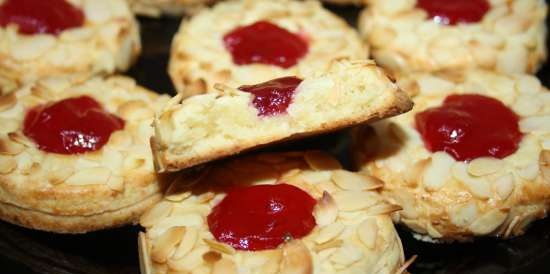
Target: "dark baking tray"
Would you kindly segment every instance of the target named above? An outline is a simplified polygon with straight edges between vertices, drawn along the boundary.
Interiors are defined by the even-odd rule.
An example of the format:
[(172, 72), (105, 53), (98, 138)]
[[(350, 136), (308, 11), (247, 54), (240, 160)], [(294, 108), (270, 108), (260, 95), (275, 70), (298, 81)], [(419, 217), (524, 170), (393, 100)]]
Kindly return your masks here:
[[(130, 226), (80, 235), (60, 235), (30, 230), (0, 222), (0, 273), (63, 274), (139, 274), (139, 267), (137, 245), (137, 234), (140, 228), (136, 226)], [(536, 222), (524, 236), (505, 241), (493, 239), (481, 239), (472, 243), (443, 245), (434, 245), (414, 240), (407, 231), (400, 230), (407, 257), (420, 255), (410, 269), (411, 273), (446, 273), (521, 274), (525, 273), (534, 274), (550, 273), (550, 219)], [(180, 20), (176, 18), (152, 19), (140, 18), (144, 48), (143, 54), (128, 74), (136, 78), (140, 84), (157, 91), (173, 94), (173, 89), (166, 73), (166, 69), (171, 38), (177, 30)], [(339, 157), (345, 164), (349, 164), (346, 155), (348, 144), (345, 130), (319, 137), (267, 149), (269, 150), (324, 149)], [(329, 8), (346, 19), (353, 25), (357, 17), (358, 9), (329, 6)], [(550, 86), (550, 65), (545, 65), (538, 75), (546, 86)]]

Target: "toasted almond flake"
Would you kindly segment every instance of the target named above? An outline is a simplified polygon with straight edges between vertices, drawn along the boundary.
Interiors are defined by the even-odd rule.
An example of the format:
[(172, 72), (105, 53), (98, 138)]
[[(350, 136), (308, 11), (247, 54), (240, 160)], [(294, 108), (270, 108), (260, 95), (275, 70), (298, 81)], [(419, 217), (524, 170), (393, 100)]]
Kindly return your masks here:
[(145, 237), (145, 233), (141, 232), (140, 232), (138, 236), (138, 246), (139, 254), (140, 268), (140, 272), (143, 274), (153, 274), (153, 269), (150, 255), (149, 254), (149, 249), (146, 236)]
[(453, 165), (451, 170), (453, 177), (463, 184), (468, 190), (471, 193), (478, 198), (483, 199), (488, 199), (491, 195), (491, 191), (489, 182), (485, 179), (472, 177), (468, 174), (466, 164), (462, 162), (458, 162)]
[(538, 176), (539, 172), (539, 163), (536, 163), (534, 162), (532, 163), (520, 168), (517, 173), (520, 177), (526, 180), (533, 180)]
[(432, 155), (430, 165), (429, 163), (427, 167), (422, 178), (422, 181), (425, 188), (430, 191), (436, 191), (442, 188), (447, 180), (452, 166), (456, 161), (448, 154), (444, 152), (437, 152)]
[(424, 173), (426, 169), (431, 162), (431, 157), (429, 158), (420, 160), (414, 163), (411, 169), (403, 174), (405, 182), (407, 183), (407, 186), (415, 188), (419, 182), (420, 183), (419, 179)]
[(546, 115), (542, 116), (533, 116), (522, 119), (519, 123), (520, 129), (521, 132), (526, 133), (542, 131), (545, 132), (549, 132), (550, 130), (550, 115)]
[(476, 235), (486, 235), (492, 232), (498, 228), (505, 220), (508, 215), (509, 214), (505, 213), (498, 209), (493, 209), (480, 217), (469, 226), (470, 231)]
[(531, 94), (536, 93), (540, 90), (542, 86), (540, 80), (537, 78), (531, 75), (524, 75), (520, 77), (519, 77), (516, 83), (516, 88), (519, 92), (527, 94)]
[(172, 227), (167, 230), (161, 235), (153, 241), (151, 253), (151, 257), (154, 262), (161, 263), (165, 263), (167, 260), (175, 250), (176, 247), (181, 240), (185, 232), (185, 227)]
[(512, 173), (508, 173), (508, 174), (502, 176), (496, 179), (494, 183), (495, 187), (495, 190), (497, 194), (502, 200), (506, 200), (514, 190), (514, 177)]
[(457, 226), (462, 227), (466, 227), (470, 225), (474, 221), (478, 215), (478, 207), (474, 201), (470, 201), (463, 204), (460, 204), (450, 208), (448, 213), (450, 218), (451, 223)]
[(342, 168), (339, 162), (328, 154), (318, 151), (309, 151), (305, 153), (304, 157), (309, 166), (314, 170), (335, 170), (340, 169)]
[(8, 174), (14, 171), (17, 167), (17, 162), (12, 158), (13, 157), (0, 155), (0, 174)]
[(343, 240), (339, 239), (333, 239), (329, 241), (321, 244), (319, 244), (313, 247), (313, 251), (317, 253), (318, 253), (327, 249), (334, 248), (339, 248), (342, 246), (343, 242)]
[(334, 199), (339, 210), (346, 211), (354, 211), (361, 210), (365, 208), (369, 207), (379, 202), (380, 198), (376, 194), (367, 192), (349, 191), (344, 191), (334, 194)]
[(212, 270), (212, 274), (237, 274), (238, 272), (236, 264), (231, 260), (226, 258), (222, 258), (221, 260), (217, 261), (214, 265)]
[(376, 178), (365, 174), (361, 174), (347, 171), (343, 170), (337, 170), (332, 172), (332, 181), (339, 187), (344, 190), (355, 190), (359, 191), (377, 189), (383, 186), (383, 182)]
[(220, 252), (225, 254), (232, 255), (236, 253), (236, 250), (232, 247), (231, 246), (224, 243), (219, 242), (214, 240), (207, 239), (203, 239), (204, 242), (212, 249)]
[(139, 220), (140, 225), (147, 228), (151, 227), (160, 220), (170, 215), (171, 212), (173, 207), (173, 203), (166, 201), (161, 201), (155, 205), (147, 211), (140, 217), (140, 222)]
[(65, 183), (69, 185), (87, 185), (102, 184), (106, 184), (111, 175), (111, 171), (107, 168), (101, 167), (94, 167), (92, 168), (82, 169), (78, 171), (67, 179)]
[(152, 110), (148, 108), (146, 103), (141, 100), (130, 100), (120, 105), (117, 112), (123, 119), (128, 120), (132, 120), (132, 121), (145, 119), (153, 117), (154, 114)]
[(427, 232), (430, 237), (435, 238), (441, 238), (443, 235), (431, 224), (433, 223), (428, 222), (426, 228), (427, 228)]
[(418, 255), (413, 255), (412, 257), (405, 262), (403, 264), (395, 273), (396, 274), (406, 274), (410, 272), (407, 272), (407, 268), (411, 266), (415, 261), (417, 259)]
[(348, 266), (360, 260), (364, 257), (363, 251), (359, 248), (353, 245), (346, 243), (344, 243), (341, 247), (336, 250), (330, 257), (330, 261), (336, 264), (345, 265), (343, 266)]
[(369, 218), (365, 220), (357, 227), (357, 234), (360, 240), (364, 245), (370, 249), (372, 249), (376, 246), (376, 242), (378, 235), (378, 229), (379, 229), (375, 218)]
[(468, 173), (474, 176), (482, 176), (489, 175), (495, 173), (504, 168), (504, 161), (496, 158), (488, 157), (481, 157), (483, 158), (478, 158), (471, 161), (468, 165), (467, 169)]
[(4, 95), (0, 96), (0, 112), (2, 112), (10, 109), (15, 106), (17, 102), (17, 98), (15, 94), (16, 93), (11, 93)]
[(542, 150), (539, 156), (539, 166), (541, 171), (542, 177), (547, 181), (545, 182), (550, 183), (550, 151), (546, 150)]
[(148, 230), (148, 234), (149, 238), (155, 238), (162, 234), (165, 231), (171, 227), (181, 226), (184, 227), (192, 227), (190, 226), (198, 227), (202, 225), (203, 221), (202, 217), (198, 214), (192, 213), (185, 214), (174, 216), (170, 216), (159, 220)]
[(310, 184), (319, 184), (325, 182), (330, 181), (332, 175), (332, 171), (319, 171), (305, 170), (300, 173), (299, 176), (292, 178), (295, 179), (302, 180)]
[(15, 60), (20, 61), (28, 61), (39, 57), (55, 46), (56, 42), (54, 37), (50, 35), (32, 35), (32, 36), (17, 40), (17, 43), (14, 43), (11, 48), (11, 55)]
[(420, 234), (428, 234), (426, 226), (424, 223), (424, 222), (414, 219), (408, 219), (402, 218), (401, 221), (403, 223), (408, 227), (414, 231)]
[(344, 229), (345, 227), (343, 224), (339, 223), (333, 223), (322, 227), (319, 231), (319, 232), (315, 238), (315, 242), (318, 244), (322, 244), (331, 240), (339, 236)]
[(74, 168), (70, 166), (64, 166), (66, 167), (51, 168), (46, 178), (50, 184), (55, 185), (61, 184), (65, 182), (65, 180), (74, 174)]
[(121, 192), (124, 190), (124, 180), (122, 177), (113, 175), (112, 177), (111, 175), (106, 184), (109, 188), (114, 191)]
[(222, 256), (219, 252), (214, 251), (210, 251), (205, 253), (204, 253), (202, 257), (205, 262), (211, 264), (215, 263), (220, 260), (221, 260)]
[(318, 200), (313, 212), (316, 222), (318, 226), (324, 226), (333, 223), (336, 219), (338, 215), (338, 208), (332, 196), (328, 192), (324, 191), (322, 197)]
[(193, 248), (198, 240), (199, 234), (198, 230), (196, 228), (192, 227), (186, 227), (184, 236), (183, 237), (175, 251), (173, 255), (172, 256), (173, 259), (178, 259), (182, 258), (190, 252)]
[(173, 270), (180, 271), (186, 271), (189, 273), (193, 273), (194, 269), (203, 264), (204, 262), (202, 257), (204, 253), (209, 252), (208, 247), (202, 246), (193, 250), (185, 256), (179, 259), (170, 258), (168, 261), (168, 267)]
[(382, 202), (372, 206), (367, 209), (364, 213), (369, 216), (386, 215), (402, 210), (402, 207), (398, 205), (391, 204), (386, 202)]
[(25, 147), (22, 145), (14, 142), (6, 138), (1, 138), (0, 141), (0, 154), (9, 155), (17, 155), (24, 151)]
[(313, 262), (310, 254), (308, 249), (302, 242), (298, 240), (294, 240), (283, 245), (283, 257), (280, 266), (279, 274), (309, 274), (313, 273)]

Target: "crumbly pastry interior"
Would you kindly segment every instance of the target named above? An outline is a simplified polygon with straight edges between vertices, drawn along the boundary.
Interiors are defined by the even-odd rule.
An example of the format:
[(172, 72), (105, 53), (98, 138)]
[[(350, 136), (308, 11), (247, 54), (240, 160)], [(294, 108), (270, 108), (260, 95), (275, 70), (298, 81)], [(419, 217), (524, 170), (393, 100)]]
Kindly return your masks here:
[(373, 58), (380, 64), (396, 72), (431, 71), (472, 68), (476, 67), (510, 73), (535, 72), (546, 58), (546, 31), (545, 19), (547, 12), (547, 5), (545, 1), (537, 0), (489, 0), (491, 8), (480, 22), (453, 26), (442, 26), (427, 18), (427, 13), (416, 6), (416, 0), (370, 0), (366, 9), (361, 14), (358, 26), (363, 36), (371, 45)]
[(267, 117), (259, 117), (256, 109), (252, 104), (252, 94), (224, 86), (219, 91), (190, 97), (182, 101), (181, 94), (173, 98), (168, 105), (157, 114), (154, 122), (155, 134), (152, 142), (159, 171), (175, 170), (180, 169), (232, 154), (261, 145), (295, 137), (323, 132), (383, 118), (401, 113), (410, 109), (412, 105), (408, 96), (389, 80), (382, 70), (371, 61), (353, 61), (344, 60), (333, 63), (327, 71), (305, 79), (296, 89), (293, 99), (285, 114)]
[[(523, 234), (527, 226), (534, 220), (545, 217), (550, 204), (550, 93), (534, 76), (518, 74), (511, 76), (480, 70), (470, 70), (460, 74), (414, 74), (399, 80), (398, 85), (413, 94), (419, 94), (413, 97), (415, 104), (413, 111), (397, 117), (376, 123), (370, 128), (365, 127), (356, 131), (354, 138), (356, 161), (362, 170), (366, 171), (386, 182), (383, 193), (391, 201), (402, 206), (403, 210), (396, 215), (396, 220), (413, 230), (421, 240), (444, 241), (467, 240), (473, 237), (490, 235), (506, 238)], [(517, 151), (502, 159), (487, 157), (478, 158), (466, 163), (457, 161), (445, 152), (430, 153), (425, 147), (421, 137), (414, 127), (415, 114), (429, 107), (439, 106), (446, 96), (453, 93), (461, 94), (475, 93), (497, 98), (513, 110), (520, 118), (519, 127), (524, 136)]]
[(57, 36), (47, 34), (33, 35), (22, 35), (18, 33), (15, 25), (10, 25), (6, 28), (0, 27), (0, 94), (6, 93), (28, 83), (48, 77), (55, 78), (69, 78), (77, 82), (84, 80), (95, 74), (107, 74), (128, 69), (141, 50), (141, 45), (138, 24), (130, 10), (127, 3), (123, 0), (67, 0), (85, 13), (85, 21), (83, 27), (65, 30)]
[[(383, 183), (367, 175), (343, 170), (335, 159), (321, 152), (293, 152), (289, 153), (256, 155), (222, 162), (194, 174), (184, 174), (169, 187), (164, 199), (153, 207), (141, 217), (140, 224), (146, 228), (146, 232), (140, 235), (140, 249), (141, 269), (143, 274), (182, 273), (221, 273), (225, 274), (240, 273), (328, 273), (400, 273), (405, 270), (402, 246), (388, 214), (400, 208), (386, 202), (376, 191)], [(314, 212), (317, 225), (307, 237), (286, 242), (275, 249), (263, 251), (239, 251), (226, 244), (216, 241), (208, 228), (206, 218), (214, 206), (225, 196), (222, 188), (237, 185), (277, 184), (286, 183), (300, 188), (318, 200)]]
[[(83, 83), (73, 84), (70, 79), (41, 81), (26, 86), (14, 92), (0, 97), (0, 182), (0, 218), (16, 224), (36, 229), (68, 233), (78, 233), (126, 224), (135, 221), (147, 207), (160, 199), (160, 188), (154, 169), (149, 140), (153, 132), (151, 125), (154, 113), (169, 99), (137, 86), (132, 79), (120, 76), (113, 76), (105, 79), (97, 77)], [(74, 155), (66, 155), (44, 152), (38, 149), (35, 143), (23, 134), (23, 120), (27, 111), (34, 106), (71, 97), (76, 97), (86, 94), (101, 103), (106, 110), (126, 120), (124, 129), (114, 132), (105, 146), (98, 151)]]
[[(245, 84), (253, 84), (281, 77), (292, 75), (300, 77), (306, 77), (327, 68), (331, 60), (346, 57), (352, 59), (366, 59), (368, 55), (368, 48), (362, 44), (358, 34), (339, 17), (324, 9), (318, 1), (293, 1), (246, 0), (221, 2), (210, 9), (205, 10), (188, 20), (184, 20), (172, 43), (171, 56), (169, 64), (169, 73), (176, 88), (179, 92), (183, 92), (186, 96), (211, 91), (215, 83), (222, 83), (235, 87)], [(237, 27), (252, 24), (261, 20), (266, 20), (290, 31), (307, 37), (309, 45), (308, 54), (301, 59), (296, 65), (286, 69), (271, 65), (257, 64), (238, 66), (233, 63), (231, 54), (225, 49), (223, 42), (223, 36)]]
[(214, 3), (217, 0), (126, 0), (129, 4), (131, 8), (136, 14), (146, 16), (155, 17), (159, 17), (163, 15), (169, 15), (174, 16), (186, 14), (195, 14), (207, 5)]

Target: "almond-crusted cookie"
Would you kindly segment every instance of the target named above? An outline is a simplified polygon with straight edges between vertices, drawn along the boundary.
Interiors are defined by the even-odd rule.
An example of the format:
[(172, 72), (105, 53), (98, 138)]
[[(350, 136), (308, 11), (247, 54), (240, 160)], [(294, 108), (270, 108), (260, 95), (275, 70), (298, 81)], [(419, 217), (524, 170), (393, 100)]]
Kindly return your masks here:
[[(512, 76), (477, 70), (470, 70), (462, 74), (413, 74), (397, 81), (402, 88), (416, 95), (413, 99), (415, 106), (412, 112), (356, 130), (354, 137), (354, 156), (360, 168), (385, 182), (383, 195), (404, 208), (399, 214), (398, 221), (415, 232), (417, 237), (423, 240), (438, 241), (468, 240), (478, 236), (495, 236), (507, 238), (523, 234), (530, 223), (545, 216), (550, 204), (550, 92), (533, 76), (520, 74)], [(516, 151), (502, 158), (487, 156), (475, 158), (468, 161), (459, 161), (449, 153), (441, 151), (431, 152), (426, 147), (424, 138), (415, 125), (415, 116), (427, 109), (440, 106), (442, 101), (450, 94), (471, 94), (475, 93), (498, 99), (519, 117), (519, 131), (523, 134)], [(460, 139), (463, 133), (459, 130), (453, 133)], [(490, 135), (495, 133), (485, 132)]]
[[(204, 10), (190, 19), (185, 19), (173, 40), (169, 68), (169, 73), (177, 90), (186, 96), (211, 91), (214, 84), (221, 83), (233, 86), (263, 82), (274, 78), (292, 75), (307, 77), (316, 71), (325, 69), (334, 58), (366, 59), (368, 55), (368, 47), (363, 45), (357, 33), (340, 18), (322, 7), (318, 1), (293, 1), (243, 0), (222, 2), (209, 9)], [(307, 46), (307, 53), (299, 58), (297, 62), (289, 67), (283, 67), (271, 64), (259, 63), (240, 65), (235, 64), (232, 55), (224, 41), (224, 36), (240, 27), (246, 27), (261, 21), (271, 23), (299, 37)], [(281, 50), (286, 50), (286, 46), (281, 46)], [(265, 31), (258, 31), (259, 36)], [(256, 47), (263, 47), (259, 43)]]
[[(8, 92), (27, 83), (49, 77), (57, 78), (65, 77), (80, 81), (84, 80), (95, 74), (107, 74), (128, 69), (141, 50), (141, 46), (138, 25), (125, 0), (74, 0), (69, 2), (84, 14), (83, 26), (66, 29), (57, 34), (23, 34), (18, 32), (18, 25), (9, 23), (6, 27), (0, 27), (0, 94)], [(9, 0), (2, 0), (0, 6), (4, 2)]]
[(169, 15), (174, 16), (186, 14), (195, 14), (207, 5), (214, 3), (217, 0), (126, 0), (129, 4), (131, 8), (136, 14), (146, 16), (154, 17), (158, 17), (164, 15)]
[[(161, 187), (155, 173), (149, 142), (149, 138), (153, 132), (151, 125), (154, 113), (169, 99), (165, 96), (161, 96), (136, 85), (132, 79), (120, 76), (113, 76), (105, 79), (96, 77), (80, 84), (72, 84), (70, 80), (42, 81), (27, 85), (12, 93), (0, 97), (0, 183), (0, 219), (29, 228), (64, 233), (79, 233), (123, 225), (134, 222), (149, 207), (161, 198)], [(27, 134), (25, 125), (34, 119), (27, 120), (32, 110), (37, 106), (47, 106), (64, 99), (89, 96), (99, 103), (107, 112), (117, 116), (125, 122), (123, 128), (113, 132), (103, 147), (92, 152), (73, 154), (52, 153), (40, 148), (35, 138)], [(72, 134), (65, 130), (64, 134)]]
[[(343, 170), (337, 160), (320, 151), (254, 155), (217, 163), (196, 173), (184, 174), (169, 187), (164, 199), (153, 207), (141, 217), (140, 224), (147, 230), (139, 235), (141, 268), (142, 274), (181, 273), (305, 273), (402, 273), (406, 267), (401, 243), (389, 215), (400, 208), (386, 202), (376, 191), (383, 183), (367, 175)], [(253, 251), (237, 249), (230, 244), (217, 240), (208, 225), (209, 216), (227, 195), (229, 190), (241, 187), (275, 185), (287, 184), (303, 190), (316, 201), (312, 211), (315, 221), (313, 229), (304, 237), (296, 238), (289, 235), (287, 241), (273, 248)], [(285, 224), (273, 223), (274, 227)]]
[[(214, 92), (194, 96), (184, 99), (179, 95), (173, 98), (168, 105), (157, 114), (154, 122), (155, 132), (152, 144), (158, 170), (162, 172), (178, 170), (274, 142), (326, 132), (395, 115), (408, 110), (413, 106), (408, 96), (395, 85), (374, 62), (365, 60), (357, 61), (342, 60), (333, 63), (327, 70), (305, 78), (293, 91), (285, 110), (273, 115), (263, 114), (264, 109), (256, 104), (264, 98), (240, 89), (221, 86)], [(278, 104), (283, 98), (275, 98), (265, 104)], [(270, 94), (277, 95), (279, 91), (275, 88)]]
[[(447, 20), (440, 17), (430, 19), (428, 13), (417, 5), (420, 0), (368, 0), (368, 6), (362, 13), (358, 24), (361, 33), (372, 47), (372, 55), (377, 62), (387, 68), (396, 72), (431, 71), (456, 69), (481, 68), (509, 73), (535, 73), (547, 55), (545, 42), (546, 32), (545, 20), (547, 13), (547, 5), (545, 1), (535, 0), (513, 0), (503, 1), (487, 0), (489, 10), (482, 16), (481, 21), (454, 25), (441, 25), (437, 20)], [(455, 5), (453, 1), (439, 1), (440, 5), (447, 3)], [(460, 3), (470, 3), (483, 2), (479, 1), (465, 1)], [(465, 11), (466, 15), (471, 15), (473, 11)]]

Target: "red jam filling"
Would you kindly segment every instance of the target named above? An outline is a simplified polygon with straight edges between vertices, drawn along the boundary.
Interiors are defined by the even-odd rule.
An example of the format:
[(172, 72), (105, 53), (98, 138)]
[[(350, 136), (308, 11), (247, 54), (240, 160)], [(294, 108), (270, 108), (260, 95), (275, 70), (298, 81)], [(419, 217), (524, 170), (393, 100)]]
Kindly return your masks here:
[(272, 249), (289, 240), (304, 237), (316, 226), (315, 218), (312, 214), (316, 201), (306, 192), (294, 186), (286, 184), (278, 184), (276, 185), (259, 185), (244, 187), (238, 187), (230, 191), (220, 203), (215, 206), (207, 218), (209, 229), (217, 240), (230, 245), (236, 249), (250, 251)]
[(440, 24), (449, 25), (455, 25), (459, 23), (473, 23), (481, 21), (490, 8), (490, 3), (486, 0), (417, 0), (417, 7), (424, 9), (433, 20)]
[(97, 101), (90, 97), (86, 96), (81, 96), (62, 100), (51, 104), (38, 106), (30, 110), (26, 115), (24, 122), (24, 134), (35, 142), (41, 150), (52, 153), (67, 154), (76, 154), (99, 150), (108, 141), (111, 134), (115, 131), (124, 128), (125, 121), (116, 116), (105, 111)]
[(486, 96), (470, 94), (472, 95), (451, 95), (446, 98), (442, 106), (428, 109), (416, 115), (416, 128), (420, 133), (428, 150), (433, 151), (445, 151), (460, 161), (469, 161), (481, 157), (494, 157), (502, 159), (516, 151), (522, 138), (518, 124), (519, 118), (515, 113), (498, 100)]
[(84, 23), (84, 13), (78, 8), (64, 0), (6, 0), (0, 7), (0, 26), (4, 27), (9, 24), (15, 24), (19, 26), (18, 33), (27, 34), (52, 34), (56, 35), (64, 30), (82, 26)]
[(288, 68), (294, 66), (308, 51), (308, 44), (303, 38), (267, 21), (259, 21), (251, 25), (239, 27), (226, 34), (223, 38), (224, 44), (227, 50), (232, 54), (233, 62), (238, 65), (244, 65), (257, 63), (275, 65), (284, 68)]
[(255, 85), (247, 85), (239, 87), (240, 90), (254, 94), (253, 104), (258, 111), (259, 116), (271, 116), (283, 113), (285, 113), (292, 100), (295, 91), (297, 87), (302, 81), (302, 80), (296, 77), (282, 77), (284, 78), (279, 78)]

